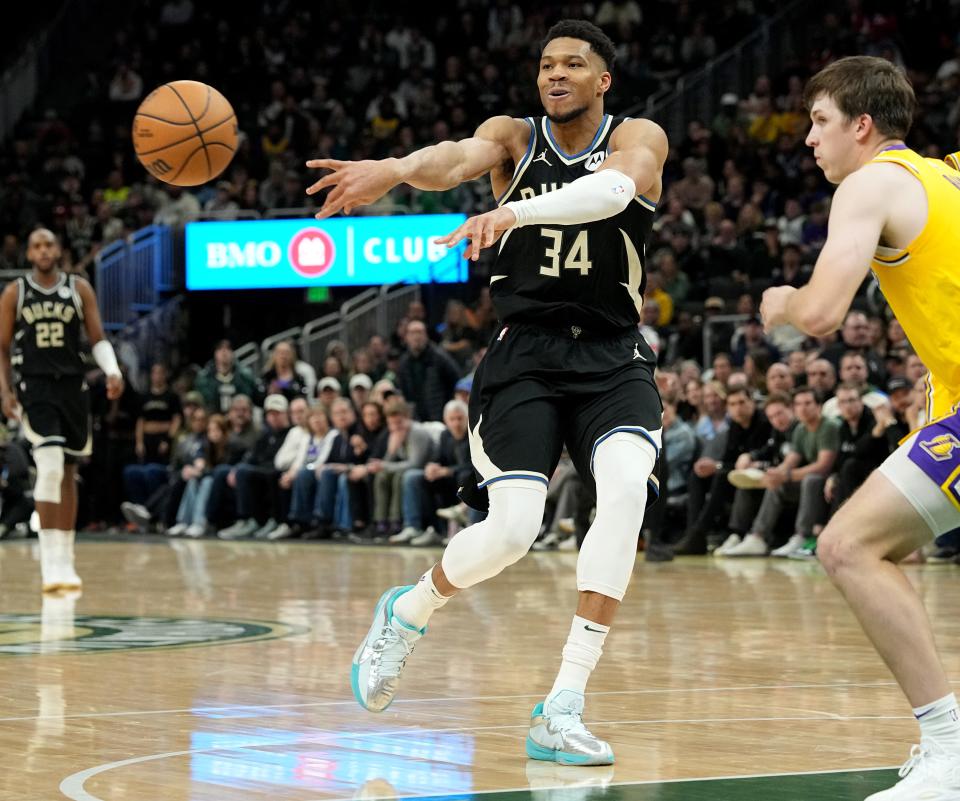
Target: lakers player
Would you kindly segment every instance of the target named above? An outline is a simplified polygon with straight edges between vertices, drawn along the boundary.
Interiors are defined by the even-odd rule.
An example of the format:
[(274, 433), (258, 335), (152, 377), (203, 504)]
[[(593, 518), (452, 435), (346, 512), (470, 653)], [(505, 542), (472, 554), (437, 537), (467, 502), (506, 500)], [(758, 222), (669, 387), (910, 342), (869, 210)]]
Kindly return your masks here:
[(464, 487), (464, 500), (482, 507), (489, 496), (489, 517), (461, 532), (448, 545), (441, 560), (413, 586), (388, 588), (375, 608), (374, 620), (353, 661), (352, 684), (355, 697), (369, 711), (385, 711), (396, 693), (402, 668), (433, 613), (458, 592), (495, 576), (527, 553), (541, 526), (548, 484), (565, 444), (584, 482), (597, 488), (597, 512), (577, 559), (579, 599), (554, 686), (533, 710), (525, 753), (535, 759), (573, 765), (613, 764), (613, 749), (583, 725), (584, 691), (630, 579), (646, 503), (656, 497), (658, 482), (655, 472), (661, 446), (662, 407), (653, 376), (656, 357), (637, 330), (646, 280), (642, 259), (660, 192), (668, 141), (659, 126), (647, 120), (616, 117), (604, 112), (604, 96), (611, 84), (616, 48), (601, 30), (587, 21), (565, 20), (550, 28), (541, 52), (537, 82), (545, 115), (525, 118), (492, 117), (469, 139), (430, 146), (401, 159), (353, 162), (317, 160), (307, 166), (333, 169), (307, 191), (332, 188), (318, 217), (372, 202), (400, 183), (438, 191), (488, 174), (499, 208), (474, 217), (441, 241), (451, 246), (466, 238), (470, 257), (500, 240), (491, 278), (491, 295), (501, 324), (476, 374), (470, 398), (470, 446), (477, 482)]
[(116, 400), (123, 391), (123, 381), (113, 348), (105, 337), (94, 291), (87, 281), (59, 270), (61, 251), (55, 234), (42, 227), (30, 233), (26, 256), (32, 267), (31, 273), (8, 283), (0, 296), (0, 402), (5, 417), (20, 419), (36, 465), (34, 499), (42, 528), (39, 533), (43, 592), (78, 591), (82, 583), (74, 568), (74, 545), (77, 507), (76, 460), (91, 453), (90, 402), (84, 375), (88, 368), (82, 352), (90, 345), (95, 362), (105, 372), (107, 397)]
[(960, 711), (936, 651), (931, 627), (919, 597), (896, 563), (939, 534), (960, 526), (960, 270), (960, 176), (955, 163), (923, 158), (904, 144), (916, 103), (913, 90), (902, 72), (880, 57), (849, 57), (833, 63), (811, 79), (804, 92), (813, 125), (806, 141), (828, 180), (838, 185), (831, 208), (828, 237), (809, 283), (802, 288), (776, 287), (765, 291), (761, 309), (766, 329), (789, 323), (812, 335), (823, 336), (838, 328), (856, 292), (871, 268), (909, 339), (928, 368), (928, 423), (900, 446), (838, 512), (820, 536), (818, 556), (909, 699), (921, 730), (920, 745), (914, 749), (897, 786), (869, 797), (871, 801), (960, 801)]

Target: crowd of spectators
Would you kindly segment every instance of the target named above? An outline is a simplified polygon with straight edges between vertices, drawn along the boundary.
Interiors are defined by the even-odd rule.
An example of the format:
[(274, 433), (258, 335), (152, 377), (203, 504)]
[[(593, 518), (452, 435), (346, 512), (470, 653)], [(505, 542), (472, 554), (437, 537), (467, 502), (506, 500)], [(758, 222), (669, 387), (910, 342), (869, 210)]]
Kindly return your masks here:
[[(801, 97), (804, 79), (833, 58), (855, 52), (881, 55), (908, 69), (921, 105), (908, 143), (933, 158), (959, 148), (960, 7), (937, 2), (939, 25), (933, 30), (917, 7), (851, 1), (809, 18), (809, 45), (789, 70), (725, 92), (713, 119), (692, 119), (672, 144), (648, 257), (642, 332), (659, 356), (665, 435), (665, 496), (646, 523), (651, 558), (715, 551), (722, 555), (812, 555), (815, 536), (829, 515), (885, 456), (898, 434), (922, 420), (922, 364), (880, 296), (866, 283), (840, 333), (815, 340), (787, 327), (766, 337), (756, 315), (760, 294), (770, 284), (804, 284), (825, 239), (831, 192), (803, 140), (807, 125)], [(308, 8), (264, 7), (240, 23), (213, 3), (146, 2), (141, 23), (117, 33), (113, 72), (88, 75), (88, 101), (65, 113), (48, 111), (22, 128), (0, 155), (7, 178), (0, 192), (0, 269), (22, 269), (22, 234), (38, 220), (50, 221), (67, 246), (67, 264), (82, 270), (102, 243), (152, 221), (177, 223), (202, 212), (225, 216), (306, 206), (304, 157), (380, 158), (469, 132), (491, 113), (536, 114), (535, 57), (540, 36), (559, 15), (597, 20), (620, 44), (611, 111), (634, 105), (730, 46), (772, 9), (764, 2), (728, 2), (706, 6), (695, 2), (526, 4), (462, 1), (421, 28), (374, 4), (365, 14), (347, 5), (321, 20)], [(353, 354), (335, 346), (320, 365), (298, 360), (295, 342), (278, 343), (263, 375), (249, 375), (233, 363), (230, 342), (218, 345), (209, 364), (170, 383), (159, 365), (143, 398), (132, 392), (97, 409), (98, 448), (86, 474), (111, 478), (87, 493), (86, 519), (96, 526), (116, 523), (122, 502), (131, 525), (196, 536), (216, 532), (225, 538), (315, 536), (433, 544), (470, 519), (451, 491), (468, 473), (463, 412), (472, 370), (496, 324), (487, 292), (475, 300), (452, 301), (442, 310), (413, 306), (395, 332), (383, 332)], [(148, 88), (179, 76), (185, 62), (193, 76), (219, 86), (237, 107), (243, 136), (238, 156), (221, 181), (193, 192), (156, 184), (132, 160), (126, 122)], [(577, 547), (589, 523), (592, 500), (566, 459), (557, 470), (538, 548)], [(490, 206), (489, 190), (480, 182), (441, 194), (398, 188), (383, 200), (384, 207), (416, 211), (471, 211)]]

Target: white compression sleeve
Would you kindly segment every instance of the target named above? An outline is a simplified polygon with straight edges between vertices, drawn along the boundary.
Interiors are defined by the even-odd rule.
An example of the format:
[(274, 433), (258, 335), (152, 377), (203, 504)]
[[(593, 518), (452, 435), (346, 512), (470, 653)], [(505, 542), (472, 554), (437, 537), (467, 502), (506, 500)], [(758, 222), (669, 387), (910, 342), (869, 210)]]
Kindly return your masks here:
[(96, 343), (92, 348), (92, 353), (97, 364), (107, 376), (121, 376), (121, 372), (111, 343), (105, 339)]
[(628, 176), (614, 169), (599, 171), (580, 178), (560, 189), (519, 201), (512, 201), (503, 205), (513, 211), (517, 218), (514, 228), (535, 224), (551, 224), (564, 225), (581, 224), (611, 217), (624, 210), (636, 194), (636, 183)]

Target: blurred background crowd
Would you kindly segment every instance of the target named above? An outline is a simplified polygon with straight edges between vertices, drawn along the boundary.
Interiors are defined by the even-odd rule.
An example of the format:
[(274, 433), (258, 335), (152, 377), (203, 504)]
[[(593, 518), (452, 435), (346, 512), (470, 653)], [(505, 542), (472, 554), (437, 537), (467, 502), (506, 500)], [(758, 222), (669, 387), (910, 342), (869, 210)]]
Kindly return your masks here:
[[(307, 157), (358, 159), (395, 156), (443, 139), (467, 137), (489, 115), (537, 115), (536, 72), (540, 40), (551, 23), (564, 16), (592, 19), (619, 45), (608, 111), (642, 115), (652, 99), (678, 91), (781, 10), (767, 0), (547, 3), (457, 1), (418, 24), (388, 3), (254, 4), (241, 16), (222, 0), (147, 0), (118, 14), (115, 37), (95, 50), (77, 49), (71, 85), (50, 86), (0, 145), (0, 278), (25, 270), (24, 238), (38, 223), (51, 227), (63, 240), (64, 268), (90, 276), (99, 250), (146, 225), (273, 214), (299, 216), (324, 197), (305, 196)], [(908, 71), (921, 104), (908, 144), (931, 158), (960, 149), (960, 7), (948, 2), (811, 4), (795, 56), (785, 68), (718, 87), (712, 115), (689, 115), (671, 129), (671, 150), (648, 257), (642, 332), (658, 355), (664, 408), (666, 489), (644, 532), (650, 559), (713, 551), (723, 556), (815, 556), (815, 537), (829, 516), (923, 415), (924, 368), (872, 282), (867, 281), (840, 332), (814, 341), (789, 327), (765, 336), (756, 314), (764, 287), (806, 282), (824, 241), (832, 191), (803, 142), (808, 125), (801, 97), (804, 79), (836, 57), (854, 53), (882, 55)], [(82, 525), (233, 539), (351, 538), (357, 542), (438, 544), (471, 519), (455, 492), (470, 476), (466, 413), (473, 371), (497, 325), (487, 290), (489, 255), (471, 268), (470, 282), (413, 301), (392, 330), (374, 331), (362, 348), (331, 341), (321, 361), (301, 358), (296, 340), (276, 342), (262, 370), (250, 371), (235, 360), (236, 331), (185, 328), (176, 363), (157, 364), (118, 401), (108, 402), (94, 375), (96, 449), (83, 471)], [(137, 105), (154, 85), (184, 77), (210, 82), (232, 100), (238, 114), (242, 142), (232, 165), (219, 180), (190, 191), (159, 184), (136, 163), (130, 144), (130, 120)], [(575, 548), (588, 525), (593, 501), (565, 459), (557, 470), (538, 548)], [(488, 187), (482, 180), (439, 194), (396, 188), (371, 213), (476, 212), (493, 204)], [(13, 535), (29, 516), (29, 459), (8, 436), (1, 535)], [(954, 558), (958, 545), (948, 536), (929, 557)], [(284, 328), (279, 308), (261, 315), (273, 332)]]

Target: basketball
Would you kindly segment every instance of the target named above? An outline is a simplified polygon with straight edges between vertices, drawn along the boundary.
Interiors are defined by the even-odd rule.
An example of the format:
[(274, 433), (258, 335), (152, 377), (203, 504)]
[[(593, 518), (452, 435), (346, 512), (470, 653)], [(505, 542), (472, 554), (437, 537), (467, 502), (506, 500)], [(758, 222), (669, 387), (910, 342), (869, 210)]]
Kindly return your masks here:
[(238, 136), (237, 121), (233, 108), (224, 96), (213, 87), (197, 81), (179, 80), (159, 86), (143, 100), (134, 117), (132, 135), (137, 158), (150, 174), (164, 182), (180, 186), (196, 186), (215, 178), (228, 166), (236, 150)]

